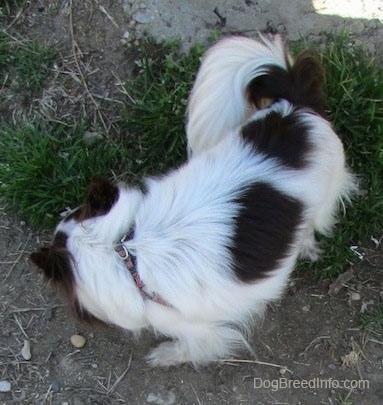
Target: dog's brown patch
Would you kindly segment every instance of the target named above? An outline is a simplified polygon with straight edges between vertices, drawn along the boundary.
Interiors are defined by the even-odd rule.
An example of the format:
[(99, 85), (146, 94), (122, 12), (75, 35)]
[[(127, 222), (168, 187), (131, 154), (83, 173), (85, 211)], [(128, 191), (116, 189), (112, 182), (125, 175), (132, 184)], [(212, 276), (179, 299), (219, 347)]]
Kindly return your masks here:
[(271, 112), (265, 117), (259, 120), (251, 121), (242, 128), (241, 133), (243, 139), (255, 147), (257, 151), (271, 158), (275, 158), (285, 165), (297, 169), (303, 169), (308, 162), (307, 158), (312, 146), (309, 140), (309, 125), (301, 121), (298, 115), (294, 114), (284, 117), (280, 114), (276, 112)]
[(88, 187), (87, 192), (86, 202), (85, 206), (84, 215), (87, 218), (103, 215), (107, 214), (118, 199), (119, 191), (117, 187), (108, 180), (101, 177), (96, 176), (92, 178), (92, 179)]
[(41, 270), (46, 281), (52, 284), (58, 291), (63, 301), (77, 319), (87, 323), (105, 324), (81, 307), (76, 296), (76, 285), (73, 267), (73, 261), (70, 253), (66, 247), (68, 237), (64, 232), (58, 231), (55, 235), (52, 245), (49, 247), (44, 247), (33, 253), (30, 256), (31, 261)]
[(73, 307), (76, 300), (75, 293), (75, 279), (72, 268), (72, 259), (70, 254), (66, 247), (67, 235), (60, 231), (56, 233), (52, 246), (40, 248), (38, 251), (31, 254), (30, 258), (35, 265), (42, 270), (44, 278), (58, 288), (64, 300), (68, 303), (69, 307)]
[(87, 190), (85, 203), (66, 217), (65, 222), (74, 219), (79, 222), (95, 217), (107, 214), (113, 206), (117, 200), (119, 195), (119, 191), (118, 187), (108, 180), (99, 176), (94, 176), (89, 183)]
[(264, 106), (264, 100), (270, 99), (275, 100), (284, 99), (297, 106), (310, 108), (325, 118), (324, 71), (319, 55), (309, 49), (301, 53), (297, 58), (294, 64), (286, 70), (277, 66), (266, 66), (266, 73), (254, 79), (248, 86), (248, 96), (257, 108), (260, 109)]
[(266, 183), (256, 183), (244, 192), (238, 203), (242, 207), (236, 219), (236, 231), (231, 250), (234, 256), (234, 270), (237, 277), (243, 282), (252, 282), (269, 276), (278, 266), (279, 261), (287, 256), (302, 218), (303, 206), (301, 202), (286, 195), (275, 189)]

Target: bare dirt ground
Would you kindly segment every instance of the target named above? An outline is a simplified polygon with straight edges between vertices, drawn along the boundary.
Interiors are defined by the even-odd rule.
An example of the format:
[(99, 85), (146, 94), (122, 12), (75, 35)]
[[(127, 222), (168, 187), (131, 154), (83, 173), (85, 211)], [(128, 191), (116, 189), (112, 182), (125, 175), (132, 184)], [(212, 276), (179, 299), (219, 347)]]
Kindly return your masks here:
[[(1, 404), (155, 404), (383, 404), (383, 337), (365, 333), (361, 327), (360, 312), (373, 308), (382, 297), (383, 248), (372, 241), (357, 248), (364, 258), (349, 268), (345, 278), (335, 285), (326, 280), (319, 281), (310, 274), (296, 273), (284, 298), (270, 308), (264, 321), (257, 326), (250, 342), (257, 355), (257, 360), (244, 351), (237, 359), (218, 363), (196, 370), (187, 365), (166, 370), (148, 368), (143, 357), (161, 339), (146, 331), (137, 341), (121, 330), (91, 328), (78, 324), (69, 316), (50, 287), (42, 283), (28, 259), (28, 254), (50, 238), (49, 234), (40, 234), (29, 228), (27, 223), (1, 210), (0, 215), (0, 298), (1, 312), (0, 381), (11, 383), (10, 392), (0, 393)], [(258, 29), (274, 28), (295, 39), (299, 35), (320, 41), (321, 36), (341, 27), (351, 26), (360, 41), (364, 41), (379, 58), (382, 54), (382, 25), (379, 20), (346, 19), (316, 14), (310, 1), (299, 1), (289, 9), (285, 8), (287, 2), (273, 8), (270, 1), (192, 1), (80, 1), (29, 1), (6, 20), (4, 28), (16, 38), (36, 37), (60, 48), (60, 60), (54, 77), (41, 97), (34, 100), (29, 108), (20, 107), (15, 100), (9, 100), (10, 116), (33, 115), (34, 111), (43, 111), (47, 119), (74, 120), (83, 115), (90, 117), (90, 130), (114, 133), (117, 124), (112, 105), (121, 101), (119, 83), (130, 75), (136, 40), (147, 32), (159, 38), (184, 35), (185, 46), (194, 41), (205, 40), (213, 29), (220, 29), (224, 32), (244, 32), (251, 35)], [(86, 338), (86, 345), (78, 350), (69, 342), (72, 334), (80, 334)], [(21, 354), (25, 339), (31, 343), (31, 360), (25, 360)], [(251, 16), (255, 20), (251, 29)]]

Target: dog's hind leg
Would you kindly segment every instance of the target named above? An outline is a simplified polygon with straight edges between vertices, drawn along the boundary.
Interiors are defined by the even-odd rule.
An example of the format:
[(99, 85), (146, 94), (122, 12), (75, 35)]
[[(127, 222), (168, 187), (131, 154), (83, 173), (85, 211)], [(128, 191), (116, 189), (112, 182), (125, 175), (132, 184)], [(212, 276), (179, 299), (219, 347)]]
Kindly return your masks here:
[(148, 363), (152, 366), (166, 367), (183, 363), (190, 362), (196, 366), (233, 355), (239, 347), (249, 347), (248, 344), (240, 331), (230, 326), (223, 325), (203, 324), (195, 324), (191, 323), (186, 326), (185, 334), (177, 336), (175, 340), (161, 343), (158, 347), (152, 350), (147, 357)]
[(299, 256), (303, 259), (308, 259), (313, 262), (318, 261), (319, 257), (322, 252), (322, 250), (319, 246), (319, 244), (315, 237), (314, 230), (314, 228), (309, 228), (311, 229), (306, 230), (303, 234), (300, 252)]

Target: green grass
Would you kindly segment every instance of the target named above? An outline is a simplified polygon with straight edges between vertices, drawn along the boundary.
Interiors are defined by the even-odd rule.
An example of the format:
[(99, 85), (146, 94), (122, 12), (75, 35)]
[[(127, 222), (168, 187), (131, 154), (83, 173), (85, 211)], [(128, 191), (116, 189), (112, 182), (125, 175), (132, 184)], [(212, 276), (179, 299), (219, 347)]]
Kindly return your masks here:
[[(176, 42), (156, 45), (148, 40), (139, 51), (134, 78), (126, 83), (126, 106), (120, 111), (121, 119), (120, 125), (124, 138), (115, 142), (103, 140), (88, 144), (83, 139), (85, 127), (79, 127), (72, 130), (52, 123), (43, 125), (37, 121), (33, 124), (20, 124), (14, 127), (2, 125), (0, 158), (5, 169), (0, 172), (1, 191), (13, 207), (37, 227), (52, 226), (59, 212), (67, 206), (72, 206), (81, 202), (86, 181), (95, 173), (111, 175), (112, 171), (125, 174), (128, 181), (137, 181), (142, 175), (163, 173), (185, 161), (185, 135), (184, 131), (185, 111), (189, 94), (202, 54), (202, 47), (196, 46), (187, 54), (180, 53)], [(313, 268), (321, 277), (333, 277), (342, 272), (349, 262), (357, 259), (350, 249), (351, 244), (365, 243), (373, 235), (383, 230), (383, 132), (383, 69), (362, 50), (352, 45), (349, 36), (340, 36), (324, 49), (323, 60), (327, 74), (327, 90), (329, 97), (329, 112), (335, 128), (345, 143), (347, 158), (352, 168), (360, 177), (363, 196), (355, 199), (353, 204), (341, 218), (332, 238), (322, 240), (325, 252), (323, 257)], [(32, 47), (37, 63), (28, 65), (36, 72), (42, 66), (49, 66), (51, 56), (46, 57), (39, 50)], [(13, 80), (22, 77), (24, 69), (21, 61), (28, 56), (18, 53), (19, 67), (10, 71)], [(43, 79), (36, 79), (37, 87), (45, 85)], [(2, 61), (0, 35), (0, 70)]]
[(342, 405), (354, 405), (355, 403), (351, 397), (350, 399), (351, 392), (352, 394), (352, 390), (346, 393), (343, 393), (339, 395), (337, 400), (337, 404)]
[(8, 57), (9, 47), (9, 41), (8, 36), (4, 33), (0, 31), (0, 79), (2, 83), (4, 81), (8, 66), (10, 65), (10, 61)]
[(326, 249), (321, 261), (315, 267), (323, 277), (334, 276), (344, 269), (346, 262), (356, 258), (349, 248), (351, 243), (357, 245), (363, 243), (373, 235), (380, 235), (383, 228), (383, 79), (383, 68), (375, 61), (361, 48), (350, 44), (350, 36), (342, 35), (326, 48), (323, 54), (323, 60), (326, 72), (328, 100), (330, 119), (345, 145), (347, 160), (353, 171), (359, 176), (362, 194), (359, 198), (355, 198), (338, 225), (334, 236), (324, 241)]
[(372, 309), (361, 314), (361, 324), (363, 329), (367, 332), (373, 337), (377, 339), (381, 340), (383, 336), (383, 303), (379, 302), (376, 307)]
[(0, 4), (0, 22), (2, 17), (3, 18), (10, 15), (12, 11), (14, 11), (16, 8), (21, 6), (24, 1), (25, 0), (2, 0)]
[(142, 45), (140, 51), (141, 55), (136, 62), (136, 75), (134, 80), (126, 82), (125, 88), (129, 95), (126, 106), (122, 114), (123, 120), (122, 125), (135, 140), (135, 148), (140, 157), (140, 163), (136, 169), (143, 173), (161, 173), (172, 167), (176, 166), (186, 158), (186, 148), (184, 124), (188, 95), (198, 68), (203, 49), (199, 46), (193, 47), (187, 55), (180, 55), (178, 42), (168, 42), (162, 45), (157, 45), (150, 41)]
[(17, 41), (11, 40), (4, 32), (0, 32), (0, 82), (5, 87), (9, 88), (14, 92), (22, 95), (25, 101), (35, 93), (42, 90), (47, 79), (50, 76), (53, 62), (56, 60), (58, 53), (57, 49), (42, 45), (38, 40)]
[(114, 142), (103, 140), (95, 140), (91, 141), (84, 139), (85, 125), (72, 129), (60, 124), (46, 126), (40, 122), (32, 124), (21, 124), (17, 127), (4, 126), (0, 132), (0, 193), (20, 215), (27, 219), (33, 226), (47, 228), (53, 226), (58, 218), (58, 214), (68, 207), (75, 208), (84, 198), (84, 186), (95, 173), (112, 178), (114, 172), (122, 173), (124, 169), (121, 164), (127, 157), (127, 152)]

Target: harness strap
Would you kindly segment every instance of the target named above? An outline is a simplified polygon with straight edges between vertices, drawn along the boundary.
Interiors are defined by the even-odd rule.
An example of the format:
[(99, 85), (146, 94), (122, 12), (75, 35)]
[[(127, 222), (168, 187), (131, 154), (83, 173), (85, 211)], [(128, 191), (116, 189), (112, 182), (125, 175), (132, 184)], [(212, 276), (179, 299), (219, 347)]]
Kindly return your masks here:
[(116, 250), (120, 257), (124, 260), (126, 267), (132, 276), (135, 283), (140, 292), (141, 296), (146, 299), (148, 299), (155, 302), (168, 307), (172, 307), (172, 305), (162, 298), (159, 294), (155, 293), (150, 293), (145, 290), (145, 285), (140, 277), (136, 267), (136, 258), (131, 254), (123, 243), (126, 239), (125, 237), (121, 239), (121, 243), (117, 246)]

